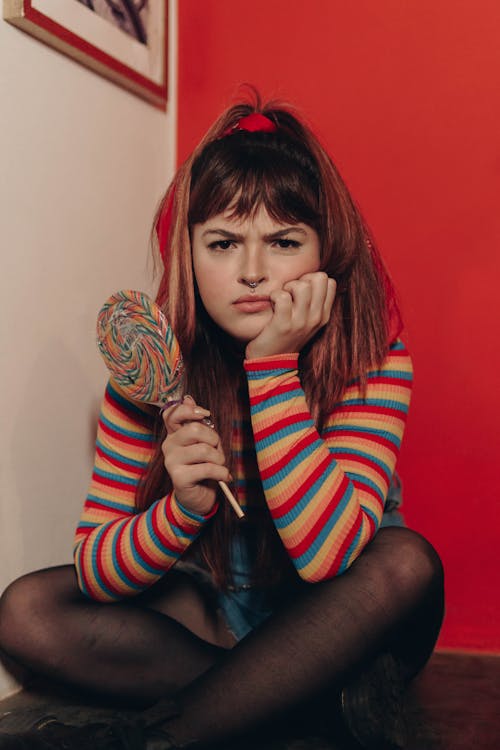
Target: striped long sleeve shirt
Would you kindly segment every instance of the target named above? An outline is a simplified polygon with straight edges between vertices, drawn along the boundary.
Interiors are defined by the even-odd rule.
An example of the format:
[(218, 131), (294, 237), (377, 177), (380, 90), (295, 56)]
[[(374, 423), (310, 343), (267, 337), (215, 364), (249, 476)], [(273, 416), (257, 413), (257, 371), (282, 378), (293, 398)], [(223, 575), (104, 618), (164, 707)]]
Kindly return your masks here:
[[(250, 398), (250, 421), (242, 416), (235, 426), (233, 446), (236, 456), (235, 483), (242, 506), (251, 502), (252, 493), (262, 486), (266, 502), (283, 543), (301, 578), (314, 583), (342, 573), (359, 555), (378, 529), (404, 430), (412, 382), (412, 362), (402, 342), (394, 342), (380, 370), (369, 372), (364, 396), (356, 380), (349, 385), (327, 419), (320, 435), (311, 417), (299, 378), (297, 353), (244, 361)], [(111, 380), (106, 390), (99, 420), (94, 471), (75, 540), (75, 562), (81, 591), (93, 598), (106, 602), (139, 593), (164, 575), (202, 531), (208, 517), (199, 516), (180, 506), (173, 493), (157, 500), (145, 512), (135, 512), (135, 491), (155, 449), (150, 408), (133, 402)], [(255, 450), (256, 462), (245, 460), (244, 454)]]

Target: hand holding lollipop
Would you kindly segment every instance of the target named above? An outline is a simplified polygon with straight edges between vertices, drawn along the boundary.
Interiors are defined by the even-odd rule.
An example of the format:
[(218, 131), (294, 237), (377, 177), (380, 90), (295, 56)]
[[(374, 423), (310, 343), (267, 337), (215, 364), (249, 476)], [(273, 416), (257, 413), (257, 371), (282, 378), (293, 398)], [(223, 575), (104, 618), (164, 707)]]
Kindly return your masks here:
[[(133, 399), (167, 408), (180, 402), (182, 388), (183, 362), (178, 342), (162, 310), (145, 294), (131, 290), (123, 290), (111, 296), (102, 307), (97, 319), (97, 341), (99, 349), (110, 372), (122, 389)], [(243, 517), (243, 512), (225, 482), (219, 481), (219, 485), (238, 516)], [(210, 427), (215, 427), (209, 417), (202, 420)]]

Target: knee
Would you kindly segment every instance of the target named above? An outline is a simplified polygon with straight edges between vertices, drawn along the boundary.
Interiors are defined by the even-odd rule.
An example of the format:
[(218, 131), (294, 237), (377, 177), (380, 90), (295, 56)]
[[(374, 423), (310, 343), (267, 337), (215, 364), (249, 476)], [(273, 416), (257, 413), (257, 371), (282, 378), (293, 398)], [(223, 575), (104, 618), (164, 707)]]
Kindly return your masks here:
[(0, 599), (0, 650), (12, 658), (22, 660), (51, 647), (58, 639), (57, 629), (51, 623), (57, 616), (55, 587), (51, 587), (51, 578), (42, 571), (35, 573), (30, 573), (16, 580), (7, 587)]
[(0, 649), (9, 655), (15, 656), (23, 637), (29, 639), (27, 631), (34, 619), (34, 598), (37, 592), (33, 584), (31, 575), (26, 575), (16, 580), (9, 585), (0, 598)]
[(437, 552), (430, 542), (418, 533), (406, 528), (390, 527), (379, 531), (380, 542), (390, 546), (390, 554), (386, 556), (386, 562), (388, 579), (398, 594), (404, 596), (412, 592), (417, 596), (424, 596), (428, 594), (442, 595), (444, 580), (444, 573), (441, 560)]

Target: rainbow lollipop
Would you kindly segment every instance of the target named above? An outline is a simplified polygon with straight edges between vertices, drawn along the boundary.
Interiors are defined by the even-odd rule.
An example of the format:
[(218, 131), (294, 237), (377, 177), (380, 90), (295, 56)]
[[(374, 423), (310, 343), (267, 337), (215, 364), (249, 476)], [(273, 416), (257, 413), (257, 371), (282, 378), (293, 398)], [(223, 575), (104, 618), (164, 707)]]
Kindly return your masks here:
[(111, 296), (106, 302), (99, 313), (97, 323), (97, 344), (107, 366), (116, 381), (128, 394), (132, 399), (153, 404), (162, 405), (168, 400), (176, 397), (181, 388), (182, 368), (182, 359), (178, 342), (161, 309), (145, 294), (131, 290), (123, 290)]
[[(131, 290), (122, 290), (111, 296), (100, 310), (97, 321), (97, 345), (111, 374), (124, 391), (134, 400), (162, 406), (168, 401), (179, 401), (182, 389), (183, 362), (178, 341), (161, 308), (145, 294)], [(225, 482), (220, 481), (219, 485), (239, 517), (245, 515)], [(214, 424), (208, 418), (203, 421), (212, 428)]]

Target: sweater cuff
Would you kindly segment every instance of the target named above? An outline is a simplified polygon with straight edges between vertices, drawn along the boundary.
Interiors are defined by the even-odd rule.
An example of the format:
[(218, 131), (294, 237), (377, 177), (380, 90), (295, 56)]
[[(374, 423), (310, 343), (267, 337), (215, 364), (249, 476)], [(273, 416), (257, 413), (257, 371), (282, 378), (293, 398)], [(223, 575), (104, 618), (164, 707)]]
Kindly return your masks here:
[(298, 369), (298, 365), (299, 353), (287, 353), (283, 354), (275, 355), (244, 360), (244, 367), (250, 378), (253, 373), (263, 373), (273, 371), (277, 371), (286, 372)]
[(173, 492), (171, 503), (178, 510), (177, 514), (174, 509), (174, 514), (179, 518), (179, 525), (187, 531), (192, 531), (194, 523), (198, 527), (202, 525), (207, 520), (214, 516), (217, 511), (219, 504), (217, 500), (210, 511), (205, 515), (198, 514), (186, 508), (177, 498)]

